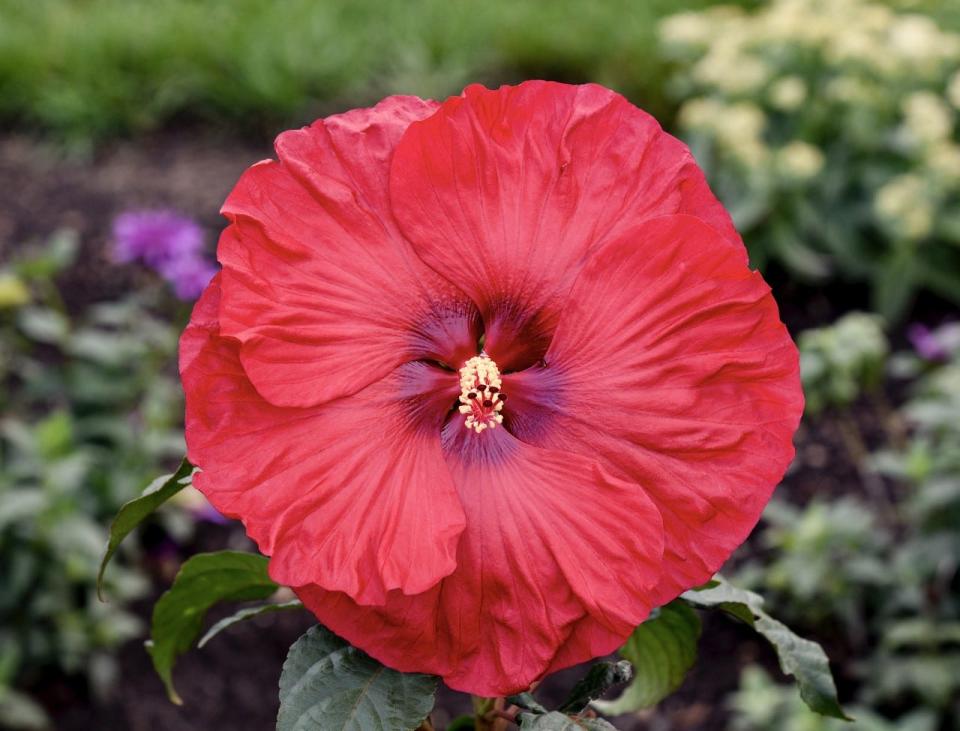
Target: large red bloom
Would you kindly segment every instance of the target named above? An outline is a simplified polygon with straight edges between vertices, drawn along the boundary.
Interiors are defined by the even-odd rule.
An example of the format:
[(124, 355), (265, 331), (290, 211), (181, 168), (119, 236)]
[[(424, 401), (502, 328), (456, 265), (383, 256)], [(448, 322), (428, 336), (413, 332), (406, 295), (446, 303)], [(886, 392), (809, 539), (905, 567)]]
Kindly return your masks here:
[(195, 483), (221, 512), (240, 519), (270, 561), (271, 576), (294, 589), (322, 623), (393, 668), (441, 674), (452, 687), (488, 696), (521, 690), (545, 673), (614, 650), (653, 607), (710, 578), (751, 529), (793, 454), (791, 439), (802, 409), (797, 355), (762, 277), (749, 269), (740, 238), (685, 147), (623, 98), (599, 86), (531, 82), (494, 91), (475, 86), (441, 104), (400, 96), (279, 136), (276, 160), (261, 161), (246, 172), (222, 209), (230, 222), (218, 246), (222, 272), (199, 301), (181, 343), (181, 371), (186, 392), (188, 457), (201, 468)]

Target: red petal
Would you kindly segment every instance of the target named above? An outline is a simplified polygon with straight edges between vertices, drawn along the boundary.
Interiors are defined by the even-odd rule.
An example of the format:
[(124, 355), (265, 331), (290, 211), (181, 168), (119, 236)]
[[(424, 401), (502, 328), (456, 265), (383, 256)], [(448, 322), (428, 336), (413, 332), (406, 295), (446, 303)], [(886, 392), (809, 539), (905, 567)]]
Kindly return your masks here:
[(535, 362), (545, 351), (566, 295), (581, 265), (598, 245), (650, 217), (680, 212), (699, 216), (717, 228), (745, 262), (745, 252), (725, 210), (711, 193), (686, 146), (662, 131), (656, 121), (615, 93), (597, 85), (574, 86), (534, 81), (493, 91), (475, 85), (444, 103), (436, 114), (411, 125), (396, 148), (391, 168), (390, 193), (401, 228), (426, 262), (469, 294), (481, 309), (487, 328), (485, 349), (502, 368), (516, 370)]
[(181, 373), (185, 372), (219, 332), (218, 315), (221, 296), (221, 284), (222, 272), (218, 272), (212, 279), (195, 304), (191, 315), (190, 322), (182, 334), (179, 343), (179, 369)]
[(605, 246), (588, 263), (574, 286), (546, 358), (546, 367), (505, 376), (503, 390), (511, 396), (504, 423), (520, 438), (542, 446), (568, 449), (600, 458), (611, 471), (642, 486), (662, 513), (666, 535), (665, 566), (657, 603), (664, 603), (688, 587), (707, 581), (749, 533), (793, 456), (792, 438), (803, 409), (796, 348), (779, 319), (776, 305), (759, 273), (751, 272), (709, 226), (690, 216), (671, 216), (649, 221)]
[(275, 143), (279, 161), (267, 160), (247, 169), (222, 209), (232, 223), (221, 237), (218, 253), (223, 269), (220, 321), (222, 333), (242, 342), (241, 359), (258, 392), (278, 406), (310, 406), (355, 392), (386, 375), (399, 364), (414, 359), (437, 359), (455, 367), (476, 352), (478, 322), (473, 303), (421, 262), (396, 228), (387, 197), (388, 166), (395, 144), (410, 122), (432, 113), (437, 105), (412, 97), (390, 97), (374, 107), (320, 120), (310, 127), (281, 134)]
[(621, 644), (650, 611), (649, 590), (659, 580), (662, 545), (660, 517), (641, 489), (606, 475), (592, 460), (571, 454), (532, 447), (498, 429), (478, 435), (464, 428), (457, 418), (446, 429), (448, 460), (469, 521), (459, 546), (456, 571), (424, 595), (409, 598), (392, 592), (384, 607), (360, 608), (343, 596), (301, 586), (297, 593), (325, 625), (393, 668), (441, 674), (450, 687), (491, 697), (525, 689), (548, 670), (561, 648), (574, 647), (575, 652), (564, 650), (565, 664), (573, 664), (613, 649), (603, 643), (614, 635)]
[(443, 418), (459, 391), (456, 376), (417, 362), (405, 365), (357, 394), (319, 407), (301, 409), (277, 407), (266, 402), (251, 385), (238, 358), (239, 343), (216, 335), (216, 325), (207, 318), (219, 294), (216, 280), (199, 301), (182, 341), (182, 378), (187, 396), (186, 430), (189, 458), (202, 469), (193, 482), (222, 514), (241, 519), (262, 552), (271, 556), (270, 575), (281, 584), (313, 583), (346, 593), (360, 603), (383, 602), (387, 591), (422, 593), (454, 570), (456, 547), (466, 521), (440, 448), (439, 433)]

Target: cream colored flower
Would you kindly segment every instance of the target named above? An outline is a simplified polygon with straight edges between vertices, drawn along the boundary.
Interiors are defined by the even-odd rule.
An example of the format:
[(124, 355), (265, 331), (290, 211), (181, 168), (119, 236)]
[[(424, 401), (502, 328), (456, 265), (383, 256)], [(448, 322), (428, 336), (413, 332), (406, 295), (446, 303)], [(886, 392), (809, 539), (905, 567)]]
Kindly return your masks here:
[(918, 14), (901, 15), (891, 26), (888, 37), (892, 50), (900, 55), (919, 58), (926, 57), (938, 43), (940, 31), (935, 22), (929, 18)]
[(926, 156), (926, 165), (934, 177), (952, 187), (960, 183), (960, 146), (944, 140), (929, 147)]
[(947, 90), (947, 97), (952, 105), (956, 108), (960, 110), (960, 71), (956, 71), (950, 79)]
[(861, 4), (861, 7), (857, 8), (857, 19), (861, 26), (871, 31), (880, 33), (887, 32), (892, 25), (896, 21), (896, 16), (891, 8), (883, 5), (873, 4)]
[(693, 46), (706, 45), (714, 37), (715, 27), (711, 22), (708, 14), (695, 12), (682, 12), (669, 17), (660, 23), (660, 37), (663, 42), (670, 45), (685, 46)]
[(750, 102), (739, 102), (728, 107), (716, 123), (716, 127), (720, 135), (729, 140), (746, 139), (760, 139), (766, 127), (766, 116), (758, 106)]
[(912, 138), (923, 144), (929, 144), (944, 140), (951, 135), (953, 128), (953, 112), (941, 98), (929, 91), (921, 91), (910, 94), (903, 102), (904, 126)]
[(720, 149), (749, 168), (762, 167), (767, 164), (770, 152), (762, 138), (766, 123), (766, 116), (758, 106), (749, 102), (741, 102), (729, 105), (710, 98), (697, 98), (686, 103), (680, 110), (679, 121), (685, 129), (705, 133), (713, 137)]
[(679, 114), (679, 122), (684, 128), (701, 131), (713, 129), (715, 123), (726, 110), (726, 106), (712, 98), (694, 98), (684, 104), (681, 108)]
[(827, 97), (837, 102), (851, 106), (869, 104), (873, 103), (876, 96), (876, 89), (862, 78), (851, 75), (843, 75), (832, 80), (826, 85), (825, 92)]
[(743, 51), (737, 38), (729, 36), (721, 42), (715, 43), (710, 50), (694, 67), (691, 73), (694, 79), (701, 84), (711, 87), (731, 95), (748, 94), (756, 91), (766, 84), (771, 75), (771, 69), (764, 61)]
[(783, 111), (792, 111), (797, 109), (805, 102), (807, 95), (807, 87), (804, 81), (796, 76), (787, 76), (775, 82), (770, 88), (769, 93), (770, 103), (776, 108)]
[(766, 40), (772, 43), (800, 43), (806, 45), (820, 45), (828, 42), (836, 32), (831, 18), (826, 17), (819, 3), (808, 0), (777, 0), (755, 17), (758, 33)]
[(843, 32), (838, 33), (831, 44), (825, 50), (826, 57), (833, 63), (838, 65), (855, 64), (865, 66), (878, 73), (886, 75), (896, 70), (897, 61), (891, 54), (888, 47), (883, 43), (877, 34), (870, 33), (858, 25), (847, 25)]
[(940, 61), (956, 58), (960, 51), (960, 36), (942, 31), (932, 18), (918, 14), (900, 15), (890, 28), (887, 39), (889, 50), (893, 55), (922, 67), (936, 66)]
[(731, 156), (747, 168), (754, 170), (764, 169), (768, 166), (770, 157), (770, 149), (761, 140), (753, 138), (728, 140), (726, 149)]
[(934, 219), (934, 209), (929, 199), (926, 183), (915, 174), (905, 174), (895, 178), (879, 189), (875, 197), (874, 208), (878, 216), (885, 225), (896, 234), (910, 240), (919, 240), (925, 238), (932, 230)]
[(766, 117), (761, 109), (753, 103), (740, 102), (729, 106), (715, 122), (713, 127), (719, 143), (731, 156), (748, 168), (761, 168), (767, 166), (771, 152), (763, 140), (763, 135), (766, 125)]
[(822, 170), (826, 160), (820, 149), (815, 146), (805, 142), (797, 140), (789, 143), (780, 149), (777, 154), (778, 167), (785, 176), (799, 180), (806, 180), (815, 176)]

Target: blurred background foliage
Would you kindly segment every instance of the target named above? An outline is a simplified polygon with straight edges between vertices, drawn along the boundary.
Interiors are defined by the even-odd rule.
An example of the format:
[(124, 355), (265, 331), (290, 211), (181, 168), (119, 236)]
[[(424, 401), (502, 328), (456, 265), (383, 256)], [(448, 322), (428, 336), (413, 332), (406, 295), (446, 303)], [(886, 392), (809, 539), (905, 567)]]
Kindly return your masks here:
[(710, 0), (613, 0), (598, 3), (558, 0), (548, 3), (489, 0), (388, 2), (373, 0), (86, 0), (81, 2), (1, 0), (0, 11), (0, 116), (10, 122), (36, 126), (80, 142), (154, 128), (173, 119), (200, 119), (260, 133), (400, 92), (442, 98), (473, 82), (495, 83), (542, 77), (603, 83), (645, 101), (651, 112), (663, 114), (670, 108), (661, 82), (663, 63), (656, 49), (656, 20), (677, 8), (706, 8)]
[[(795, 464), (753, 538), (727, 570), (736, 580), (765, 594), (779, 616), (828, 647), (846, 699), (867, 731), (960, 729), (960, 190), (960, 3), (955, 0), (678, 0), (389, 2), (345, 0), (0, 0), (0, 167), (7, 140), (29, 139), (38, 158), (55, 149), (96, 176), (103, 153), (118, 145), (151, 145), (172, 135), (249, 151), (285, 128), (399, 92), (442, 98), (475, 81), (493, 86), (533, 77), (604, 83), (630, 97), (691, 146), (744, 235), (753, 263), (769, 277), (800, 348), (807, 407)], [(50, 722), (37, 698), (53, 673), (78, 679), (103, 697), (118, 678), (114, 650), (141, 629), (136, 599), (154, 591), (153, 555), (188, 540), (207, 509), (194, 494), (161, 515), (155, 540), (132, 544), (108, 575), (110, 604), (96, 602), (92, 584), (110, 515), (182, 455), (182, 399), (175, 367), (176, 338), (188, 312), (159, 279), (137, 265), (107, 268), (78, 296), (75, 275), (108, 240), (49, 230), (45, 203), (30, 212), (30, 224), (0, 228), (36, 232), (35, 240), (0, 242), (0, 728), (46, 728)], [(740, 689), (715, 704), (713, 727), (763, 731), (832, 731), (841, 724), (812, 716), (763, 663), (738, 666)], [(90, 231), (110, 231), (110, 214), (92, 210)], [(125, 290), (110, 279), (131, 270)], [(657, 715), (637, 728), (665, 727)], [(56, 177), (56, 162), (34, 174)], [(214, 211), (190, 211), (208, 222)]]
[(869, 282), (872, 308), (891, 319), (903, 318), (917, 288), (928, 288), (960, 304), (960, 128), (956, 118), (960, 103), (960, 35), (939, 26), (933, 17), (899, 12), (872, 0), (780, 0), (751, 15), (730, 7), (675, 15), (661, 25), (666, 55), (682, 65), (670, 85), (682, 102), (680, 125), (750, 245), (752, 260), (761, 267), (774, 258), (799, 277), (821, 282), (832, 277)]
[[(863, 494), (819, 494), (804, 505), (792, 504), (777, 496), (764, 514), (764, 526), (755, 538), (766, 552), (741, 564), (736, 580), (761, 592), (792, 622), (829, 636), (853, 662), (847, 669), (860, 688), (856, 700), (869, 708), (898, 709), (924, 707), (932, 728), (960, 719), (960, 592), (956, 583), (960, 550), (960, 325), (950, 324), (930, 334), (943, 348), (933, 360), (906, 351), (886, 362), (886, 343), (873, 317), (850, 314), (834, 325), (801, 334), (802, 364), (808, 363), (811, 347), (817, 359), (816, 379), (804, 384), (814, 404), (832, 403), (834, 408), (849, 409), (854, 399), (849, 389), (852, 361), (862, 365), (852, 371), (866, 376), (858, 405), (879, 413), (883, 440), (868, 456), (858, 438), (844, 443), (863, 472)], [(876, 378), (906, 385), (907, 397), (900, 410), (890, 411)], [(755, 719), (746, 695), (741, 702), (746, 728), (781, 728)], [(743, 678), (750, 685), (762, 684), (757, 674)], [(865, 331), (859, 337), (851, 332), (856, 324)], [(858, 429), (851, 420), (845, 428)]]
[[(181, 429), (183, 396), (171, 367), (179, 330), (167, 319), (150, 312), (156, 292), (140, 291), (123, 300), (98, 303), (76, 316), (66, 310), (55, 278), (74, 264), (78, 242), (69, 232), (58, 232), (42, 246), (21, 248), (0, 277), (0, 574), (0, 728), (12, 726), (38, 713), (26, 698), (13, 694), (12, 683), (36, 684), (51, 670), (88, 675), (94, 692), (106, 692), (118, 674), (110, 651), (142, 632), (142, 621), (124, 608), (127, 602), (149, 593), (149, 583), (143, 572), (128, 563), (107, 577), (112, 603), (98, 602), (93, 588), (107, 537), (107, 526), (118, 506), (140, 491), (161, 466), (179, 460), (185, 450)], [(181, 537), (191, 528), (182, 520), (171, 529)]]

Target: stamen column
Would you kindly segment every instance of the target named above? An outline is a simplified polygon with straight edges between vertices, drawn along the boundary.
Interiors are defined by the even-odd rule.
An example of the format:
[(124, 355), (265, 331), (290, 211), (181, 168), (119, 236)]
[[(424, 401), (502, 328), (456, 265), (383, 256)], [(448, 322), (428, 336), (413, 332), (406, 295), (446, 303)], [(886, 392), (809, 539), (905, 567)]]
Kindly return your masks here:
[(465, 426), (479, 434), (488, 428), (492, 429), (503, 422), (502, 411), (506, 397), (501, 391), (501, 383), (500, 372), (494, 361), (482, 353), (467, 361), (459, 371), (461, 390), (459, 412), (467, 415)]

